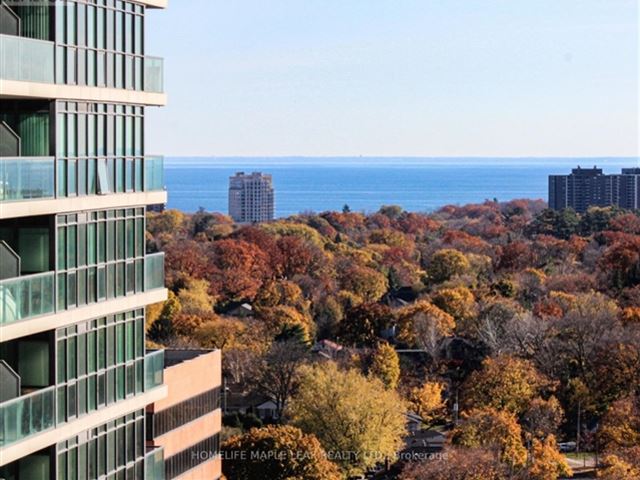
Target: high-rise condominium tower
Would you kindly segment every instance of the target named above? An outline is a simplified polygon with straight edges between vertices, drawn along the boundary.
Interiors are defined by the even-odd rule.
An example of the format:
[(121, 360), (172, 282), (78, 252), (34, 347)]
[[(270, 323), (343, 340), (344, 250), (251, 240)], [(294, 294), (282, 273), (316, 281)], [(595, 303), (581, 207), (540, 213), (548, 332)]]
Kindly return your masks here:
[(556, 210), (571, 208), (580, 213), (584, 213), (592, 206), (614, 206), (631, 210), (640, 208), (640, 168), (623, 168), (620, 174), (604, 175), (602, 169), (594, 168), (585, 169), (578, 167), (568, 175), (549, 175), (549, 207)]
[(145, 352), (145, 305), (164, 300), (163, 254), (145, 252), (145, 206), (165, 202), (162, 158), (149, 156), (144, 146), (146, 109), (164, 104), (162, 59), (146, 56), (144, 34), (150, 9), (164, 7), (167, 0), (13, 0), (0, 3), (0, 477), (19, 480), (112, 478), (125, 479), (164, 478), (162, 449), (147, 448), (145, 437), (145, 407), (166, 397), (168, 388), (163, 384), (163, 351)]
[(252, 223), (268, 221), (274, 219), (274, 191), (271, 175), (254, 172), (249, 175), (239, 171), (235, 176), (230, 177), (229, 192), (229, 214), (236, 222), (245, 223)]

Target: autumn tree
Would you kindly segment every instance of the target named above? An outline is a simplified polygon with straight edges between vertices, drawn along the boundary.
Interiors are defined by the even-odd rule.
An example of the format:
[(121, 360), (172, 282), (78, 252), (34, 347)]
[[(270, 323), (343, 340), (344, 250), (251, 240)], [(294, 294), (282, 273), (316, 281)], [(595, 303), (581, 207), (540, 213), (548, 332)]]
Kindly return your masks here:
[(513, 332), (515, 325), (523, 314), (521, 307), (514, 300), (500, 299), (489, 301), (484, 305), (480, 312), (476, 321), (471, 324), (467, 323), (467, 329), (458, 333), (481, 341), (490, 348), (494, 355), (504, 354), (509, 352), (512, 346), (511, 342)]
[(575, 303), (556, 327), (558, 329), (557, 342), (552, 348), (557, 349), (557, 358), (565, 364), (572, 365), (579, 377), (583, 379), (587, 378), (592, 371), (595, 358), (600, 347), (617, 339), (621, 332), (617, 304), (601, 294), (595, 293), (578, 295)]
[(300, 429), (290, 426), (268, 426), (257, 429), (255, 428), (242, 435), (231, 438), (222, 445), (221, 449), (225, 459), (223, 466), (223, 473), (228, 480), (252, 480), (260, 478), (267, 478), (271, 480), (290, 480), (294, 479), (317, 480), (340, 480), (342, 477), (337, 466), (327, 459), (327, 454), (314, 435), (303, 433)]
[(615, 453), (610, 453), (606, 454), (602, 462), (604, 467), (598, 473), (598, 478), (605, 480), (628, 480), (640, 478), (640, 445), (626, 449), (619, 450)]
[(194, 237), (202, 236), (209, 240), (214, 240), (230, 234), (233, 230), (233, 220), (229, 216), (218, 213), (213, 213), (207, 212), (201, 208), (191, 217), (191, 227)]
[(295, 340), (275, 341), (263, 358), (259, 368), (260, 372), (257, 381), (257, 389), (273, 400), (277, 418), (282, 418), (283, 411), (297, 384), (297, 371), (306, 359), (307, 351), (306, 345)]
[(408, 395), (408, 403), (409, 409), (419, 416), (422, 420), (423, 424), (428, 428), (432, 426), (436, 420), (443, 419), (446, 409), (446, 405), (443, 396), (445, 386), (442, 382), (434, 381), (426, 381), (421, 385), (410, 389)]
[(427, 272), (429, 280), (435, 283), (441, 283), (446, 281), (455, 276), (461, 275), (467, 272), (471, 266), (466, 256), (460, 251), (453, 249), (441, 249), (433, 254), (427, 266)]
[(640, 389), (640, 344), (640, 326), (626, 325), (618, 334), (619, 338), (614, 341), (605, 338), (601, 345), (596, 348), (590, 367), (589, 384), (594, 391), (598, 411), (601, 412), (617, 399), (635, 395)]
[(529, 233), (548, 235), (553, 235), (559, 238), (567, 239), (578, 231), (580, 219), (575, 211), (570, 208), (566, 208), (560, 211), (550, 209), (546, 209), (539, 213), (531, 223), (527, 229)]
[(447, 447), (444, 451), (442, 456), (432, 460), (408, 463), (404, 468), (400, 476), (400, 480), (506, 480), (508, 477), (506, 469), (495, 460), (495, 456), (492, 452), (479, 448), (467, 448)]
[(453, 288), (445, 288), (440, 290), (434, 295), (432, 300), (433, 304), (452, 316), (455, 320), (458, 328), (463, 328), (476, 316), (476, 305), (474, 296), (468, 288), (460, 286)]
[(331, 452), (352, 452), (352, 455), (342, 455), (338, 462), (343, 474), (350, 476), (360, 475), (376, 464), (394, 456), (401, 445), (405, 429), (404, 407), (401, 399), (395, 391), (386, 389), (380, 380), (365, 377), (355, 370), (342, 371), (332, 361), (312, 366), (302, 367), (300, 371), (301, 377), (298, 390), (293, 396), (286, 412), (292, 424), (307, 432), (315, 434), (325, 449)]
[(560, 402), (552, 395), (548, 400), (541, 398), (536, 398), (532, 400), (528, 408), (523, 415), (523, 424), (527, 433), (530, 438), (544, 439), (551, 435), (555, 435), (564, 419), (564, 413)]
[(500, 461), (508, 465), (511, 469), (523, 467), (527, 459), (527, 452), (522, 442), (522, 435), (521, 428), (515, 416), (505, 410), (499, 411), (489, 407), (474, 409), (463, 414), (462, 422), (454, 429), (451, 435), (451, 441), (455, 445), (471, 448), (483, 448), (492, 451)]
[(599, 261), (601, 275), (613, 289), (617, 290), (636, 285), (640, 283), (640, 237), (635, 236), (615, 242), (606, 249)]
[(184, 240), (172, 237), (172, 241), (163, 247), (165, 254), (166, 285), (174, 290), (184, 285), (184, 280), (189, 278), (206, 279), (210, 276), (211, 267), (207, 258), (209, 251), (210, 245), (192, 240)]
[(436, 359), (442, 339), (453, 334), (455, 326), (455, 322), (452, 316), (429, 302), (423, 301), (419, 301), (411, 305), (403, 308), (397, 312), (398, 326), (398, 331), (397, 336), (398, 340), (411, 346), (416, 346), (423, 349), (429, 353), (432, 359)]
[(565, 457), (558, 450), (558, 446), (554, 435), (549, 435), (543, 440), (533, 439), (531, 456), (533, 460), (531, 464), (528, 468), (528, 477), (532, 480), (556, 480), (561, 477), (569, 477), (573, 476), (573, 472), (569, 466)]
[(185, 214), (178, 210), (172, 209), (167, 209), (160, 213), (148, 213), (146, 220), (146, 228), (148, 232), (156, 238), (166, 236), (175, 236), (183, 228), (185, 221)]
[(211, 283), (212, 290), (218, 294), (223, 302), (232, 302), (252, 300), (269, 274), (267, 254), (254, 244), (230, 239), (223, 239), (213, 243), (208, 252), (211, 272), (209, 279)]
[(338, 300), (335, 295), (327, 295), (312, 304), (313, 314), (314, 320), (318, 328), (318, 336), (320, 339), (327, 338), (335, 338), (338, 331), (339, 325), (344, 318), (344, 310), (343, 306)]
[(352, 263), (342, 268), (339, 274), (339, 280), (342, 288), (355, 294), (362, 298), (366, 302), (377, 302), (387, 292), (388, 286), (388, 281), (385, 275), (369, 267), (357, 265)]
[(277, 248), (281, 251), (280, 259), (281, 257), (280, 267), (278, 273), (281, 278), (290, 279), (297, 275), (301, 275), (306, 274), (313, 275), (317, 274), (324, 265), (324, 255), (322, 251), (318, 246), (311, 243), (299, 236), (288, 235), (279, 238), (277, 241)]
[(209, 293), (209, 282), (202, 279), (187, 279), (185, 283), (185, 287), (178, 290), (177, 296), (181, 306), (181, 312), (185, 314), (191, 314), (195, 315), (202, 314), (211, 313), (214, 306), (214, 298)]
[(503, 355), (496, 357), (490, 357), (484, 360), (481, 370), (472, 373), (465, 383), (464, 390), (464, 405), (468, 408), (476, 408), (489, 407), (509, 412), (518, 415), (526, 411), (534, 397), (538, 396), (542, 389), (550, 386), (548, 379), (541, 375), (529, 361)]
[(301, 312), (293, 307), (285, 305), (280, 305), (271, 307), (257, 309), (257, 318), (264, 323), (267, 328), (272, 332), (273, 336), (277, 335), (285, 328), (290, 328), (294, 326), (300, 326), (304, 333), (304, 339), (305, 343), (310, 343), (315, 334), (315, 326), (309, 312)]
[(395, 349), (387, 342), (379, 342), (372, 354), (371, 364), (369, 368), (369, 374), (379, 378), (388, 389), (396, 389), (400, 376), (400, 363), (398, 355)]
[(151, 340), (162, 343), (168, 340), (175, 335), (174, 322), (182, 310), (182, 307), (178, 298), (173, 292), (169, 291), (167, 300), (163, 304), (159, 314), (155, 320), (148, 326), (148, 335)]
[(365, 304), (356, 306), (348, 310), (345, 315), (345, 320), (340, 323), (338, 337), (339, 341), (348, 345), (363, 346), (374, 346), (383, 330), (388, 328), (393, 324), (394, 318), (390, 308), (384, 305), (374, 303), (372, 304)]
[(262, 308), (275, 307), (281, 305), (291, 306), (301, 311), (306, 311), (309, 307), (309, 302), (304, 298), (303, 293), (299, 285), (293, 282), (284, 280), (272, 281), (267, 282), (261, 287), (256, 296), (254, 303), (255, 308)]
[(621, 448), (625, 448), (640, 445), (640, 401), (638, 398), (629, 397), (618, 400), (611, 405), (602, 419), (599, 435), (600, 441), (605, 448), (611, 451)]
[(193, 337), (202, 347), (220, 349), (224, 350), (242, 345), (246, 345), (247, 337), (251, 334), (248, 330), (247, 323), (241, 320), (233, 318), (227, 318), (213, 317), (202, 323), (193, 333)]

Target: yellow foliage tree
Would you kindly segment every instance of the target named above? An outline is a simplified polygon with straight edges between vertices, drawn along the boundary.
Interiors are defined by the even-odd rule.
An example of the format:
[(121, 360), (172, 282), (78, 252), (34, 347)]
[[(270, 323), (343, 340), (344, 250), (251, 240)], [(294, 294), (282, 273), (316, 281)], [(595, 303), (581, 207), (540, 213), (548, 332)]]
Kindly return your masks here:
[(608, 450), (632, 447), (636, 445), (640, 445), (640, 402), (636, 399), (628, 397), (613, 402), (602, 419), (602, 424), (599, 433), (599, 437), (602, 444)]
[(368, 302), (376, 302), (388, 291), (388, 281), (385, 275), (372, 268), (355, 264), (351, 264), (340, 272), (339, 279), (342, 288), (362, 298)]
[(467, 287), (460, 286), (453, 288), (445, 288), (438, 291), (434, 296), (432, 300), (435, 305), (452, 316), (461, 328), (467, 325), (476, 315), (476, 307), (475, 299), (471, 291)]
[(491, 407), (479, 408), (463, 414), (463, 420), (452, 432), (451, 440), (453, 444), (473, 448), (481, 447), (493, 451), (499, 460), (512, 468), (519, 468), (524, 466), (527, 460), (527, 451), (523, 444), (521, 428), (515, 416), (507, 411), (499, 411)]
[(248, 333), (246, 324), (238, 319), (230, 318), (213, 318), (203, 323), (200, 327), (196, 329), (193, 335), (194, 339), (202, 346), (206, 348), (213, 348), (222, 349), (235, 348), (246, 345)]
[(163, 234), (175, 235), (178, 230), (183, 227), (185, 220), (185, 214), (178, 210), (170, 209), (159, 213), (147, 213), (146, 224), (147, 230), (154, 236), (159, 236)]
[(443, 397), (443, 392), (445, 388), (444, 383), (427, 381), (419, 387), (413, 387), (409, 392), (408, 396), (409, 408), (419, 416), (427, 427), (431, 426), (434, 421), (442, 415), (445, 410), (445, 403)]
[(532, 448), (532, 453), (533, 461), (528, 470), (528, 477), (532, 480), (556, 480), (561, 477), (571, 477), (573, 473), (567, 462), (565, 456), (560, 453), (556, 442), (555, 436), (551, 435), (541, 441), (534, 438)]
[(445, 282), (455, 276), (465, 274), (470, 268), (470, 263), (466, 256), (460, 251), (453, 249), (441, 249), (433, 254), (429, 262), (427, 269), (428, 276), (431, 281), (437, 283)]
[(303, 313), (290, 306), (283, 305), (273, 307), (261, 308), (257, 310), (258, 318), (263, 321), (269, 330), (275, 335), (279, 333), (284, 327), (289, 328), (295, 326), (301, 326), (304, 333), (304, 341), (309, 343), (315, 334), (315, 324), (308, 313)]
[(294, 307), (301, 311), (307, 311), (309, 307), (309, 302), (305, 300), (301, 288), (295, 283), (285, 280), (271, 281), (264, 284), (258, 292), (254, 301), (255, 308), (263, 308), (274, 307), (280, 305), (285, 305)]
[(388, 342), (380, 342), (373, 353), (371, 365), (369, 369), (369, 374), (379, 378), (385, 385), (388, 389), (396, 389), (400, 376), (400, 363), (398, 355), (395, 349)]
[(518, 416), (527, 409), (533, 398), (537, 397), (541, 389), (550, 385), (550, 381), (537, 371), (531, 362), (506, 355), (495, 357), (490, 357), (484, 360), (481, 369), (472, 373), (465, 382), (464, 389), (464, 403), (467, 408), (491, 407), (500, 410), (505, 410)]
[(311, 366), (301, 367), (299, 388), (290, 401), (286, 413), (292, 424), (306, 432), (315, 434), (325, 449), (334, 456), (345, 476), (361, 475), (369, 468), (388, 458), (393, 458), (402, 444), (402, 439), (405, 433), (405, 409), (402, 400), (395, 391), (386, 389), (380, 380), (366, 377), (355, 370), (340, 370), (334, 362), (327, 362)]
[(398, 311), (397, 315), (398, 325), (398, 339), (402, 342), (406, 343), (411, 346), (417, 346), (424, 349), (434, 357), (442, 338), (452, 335), (455, 327), (455, 321), (452, 316), (429, 302), (423, 300), (417, 302)]
[(185, 288), (180, 289), (177, 296), (182, 308), (181, 310), (183, 314), (193, 315), (212, 313), (214, 305), (214, 298), (208, 293), (209, 287), (209, 282), (203, 279), (188, 279), (185, 283)]
[[(598, 478), (604, 480), (634, 480), (640, 478), (640, 462), (632, 462), (632, 460), (621, 455), (615, 454), (607, 454), (603, 460), (604, 467), (598, 473)], [(640, 447), (636, 447), (636, 458), (640, 459)]]
[(263, 224), (262, 223), (261, 228), (272, 234), (280, 236), (295, 236), (300, 237), (306, 240), (320, 248), (324, 248), (325, 243), (329, 241), (316, 230), (309, 226), (299, 223), (289, 223), (282, 221), (277, 221)]
[(541, 398), (537, 398), (533, 399), (524, 415), (523, 424), (526, 425), (527, 433), (530, 438), (544, 439), (548, 436), (556, 433), (564, 418), (564, 412), (562, 406), (555, 396), (551, 396), (548, 400)]

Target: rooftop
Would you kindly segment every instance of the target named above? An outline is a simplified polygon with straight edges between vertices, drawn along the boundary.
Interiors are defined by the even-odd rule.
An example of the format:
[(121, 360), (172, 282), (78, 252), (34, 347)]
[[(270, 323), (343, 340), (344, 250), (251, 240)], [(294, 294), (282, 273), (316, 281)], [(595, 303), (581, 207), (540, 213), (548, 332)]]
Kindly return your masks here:
[(217, 351), (214, 349), (164, 349), (164, 367), (165, 369), (187, 361), (191, 360), (200, 356), (208, 354)]

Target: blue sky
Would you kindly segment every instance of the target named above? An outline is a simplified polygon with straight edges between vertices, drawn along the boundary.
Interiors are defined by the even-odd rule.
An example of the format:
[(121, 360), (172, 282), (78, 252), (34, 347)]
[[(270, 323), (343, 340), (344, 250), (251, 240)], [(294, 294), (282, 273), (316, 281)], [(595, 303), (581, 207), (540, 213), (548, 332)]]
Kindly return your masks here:
[(165, 57), (165, 82), (170, 104), (163, 109), (148, 109), (148, 152), (176, 156), (382, 155), (387, 156), (638, 156), (639, 144), (639, 16), (637, 0), (171, 0), (168, 10), (148, 12), (147, 54)]

